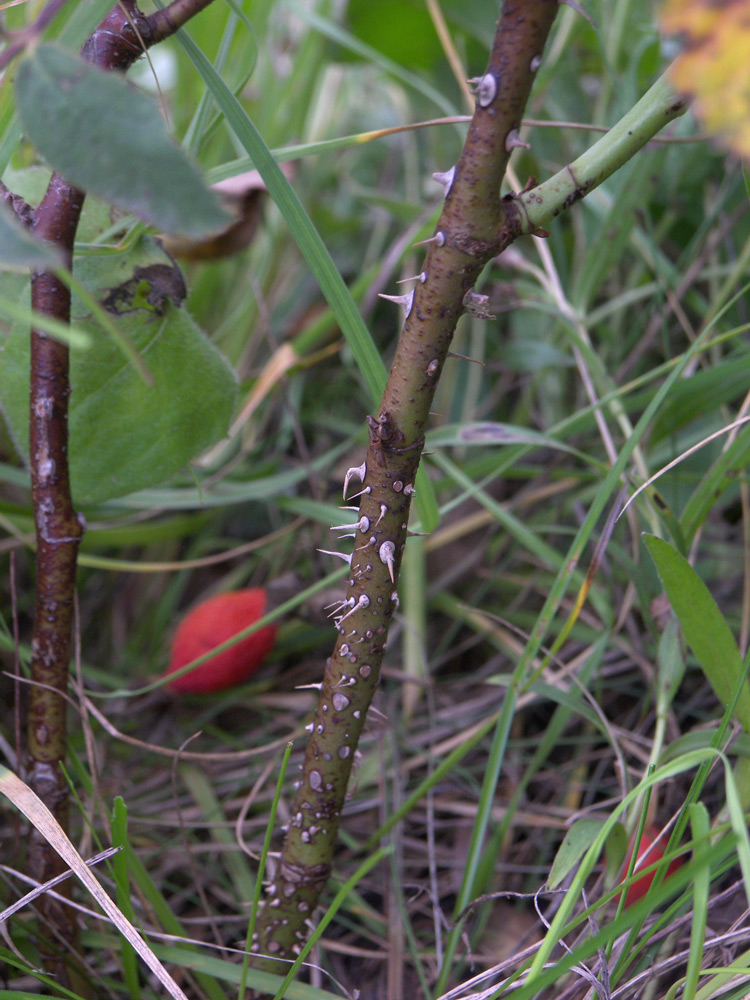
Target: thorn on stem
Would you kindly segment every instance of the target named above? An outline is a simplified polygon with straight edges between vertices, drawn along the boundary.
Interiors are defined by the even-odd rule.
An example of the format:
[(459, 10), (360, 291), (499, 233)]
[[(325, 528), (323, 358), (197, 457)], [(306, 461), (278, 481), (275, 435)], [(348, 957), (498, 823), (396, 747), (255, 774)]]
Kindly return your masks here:
[(432, 174), (433, 179), (439, 183), (443, 189), (444, 198), (447, 198), (451, 190), (455, 176), (455, 165), (445, 172), (436, 172)]
[(362, 594), (357, 602), (354, 604), (354, 598), (349, 599), (352, 605), (353, 605), (349, 611), (337, 620), (336, 624), (339, 628), (344, 621), (352, 614), (361, 609), (367, 608), (370, 602), (369, 598), (366, 594)]
[(497, 95), (497, 79), (492, 73), (486, 73), (482, 78), (474, 78), (468, 82), (477, 85), (476, 96), (478, 105), (483, 108), (488, 107), (494, 100)]
[(442, 231), (438, 231), (433, 237), (414, 243), (413, 246), (420, 246), (435, 243), (439, 248), (445, 245), (445, 235)]
[(472, 358), (468, 356), (449, 351), (447, 353), (447, 357), (470, 362), (477, 364), (485, 368), (485, 362), (477, 359)]
[(347, 555), (347, 554), (331, 550), (316, 549), (318, 550), (315, 550), (323, 554), (327, 554), (337, 558), (341, 559), (349, 565), (351, 566), (352, 556), (351, 554)]
[(343, 490), (344, 499), (346, 499), (347, 489), (352, 478), (357, 477), (361, 483), (363, 482), (366, 475), (366, 463), (364, 462), (358, 467), (350, 467), (345, 474)]
[(328, 530), (337, 531), (356, 531), (358, 529), (363, 532), (366, 532), (369, 528), (369, 519), (364, 514), (358, 521), (351, 524), (345, 524), (333, 526)]
[(505, 150), (510, 153), (513, 148), (518, 148), (531, 149), (530, 144), (520, 139), (519, 133), (517, 129), (511, 129), (508, 133), (505, 140)]
[(378, 293), (379, 297), (386, 300), (397, 303), (403, 307), (407, 318), (409, 316), (413, 306), (414, 294), (413, 290), (406, 294), (399, 296), (393, 296), (383, 293)]
[(558, 5), (566, 5), (568, 6), (582, 16), (594, 27), (594, 22), (590, 15), (587, 14), (579, 5), (575, 0), (558, 0)]
[(395, 544), (392, 540), (387, 540), (381, 544), (379, 551), (379, 557), (382, 563), (386, 565), (388, 569), (391, 582), (395, 582), (394, 574), (395, 556)]

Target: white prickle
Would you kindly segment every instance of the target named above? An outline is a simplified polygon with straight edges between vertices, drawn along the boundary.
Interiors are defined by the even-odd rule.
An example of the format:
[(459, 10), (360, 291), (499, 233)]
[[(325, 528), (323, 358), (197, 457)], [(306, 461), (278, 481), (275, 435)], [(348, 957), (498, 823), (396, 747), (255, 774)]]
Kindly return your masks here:
[(352, 555), (330, 550), (317, 549), (317, 551), (323, 554), (327, 554), (337, 558), (341, 559), (351, 566)]
[(352, 596), (352, 598), (339, 601), (325, 607), (334, 607), (334, 609), (328, 616), (329, 618), (337, 616), (345, 608), (353, 608), (355, 604), (355, 600)]
[(480, 107), (488, 107), (494, 100), (497, 95), (497, 80), (493, 74), (488, 73), (477, 80), (471, 82), (477, 82), (477, 101)]
[(415, 243), (414, 246), (420, 246), (435, 243), (439, 248), (445, 245), (445, 235), (442, 231), (438, 231), (433, 237)]
[(379, 559), (387, 566), (390, 576), (391, 582), (395, 582), (394, 576), (395, 556), (395, 544), (392, 540), (387, 540), (381, 544), (379, 551)]
[(520, 139), (519, 133), (517, 129), (511, 129), (508, 133), (505, 140), (505, 148), (508, 153), (514, 148), (520, 148), (531, 149), (530, 144)]
[(452, 187), (455, 175), (455, 165), (445, 172), (437, 172), (433, 173), (433, 179), (439, 183), (443, 189), (444, 197), (448, 196)]
[[(346, 499), (355, 499), (364, 495), (370, 494), (372, 491), (372, 487), (366, 485), (360, 492), (349, 497)], [(358, 510), (360, 508), (351, 508)]]
[(335, 526), (331, 526), (330, 530), (335, 531), (355, 531), (358, 529), (365, 532), (369, 529), (369, 520), (366, 516), (362, 516), (358, 521), (351, 524), (344, 524)]
[(363, 482), (366, 474), (366, 464), (364, 461), (359, 467), (350, 467), (347, 471), (344, 478), (343, 493), (344, 499), (346, 499), (347, 489), (352, 478), (358, 478), (360, 482)]
[(347, 613), (337, 620), (336, 624), (340, 627), (343, 621), (358, 610), (363, 609), (369, 606), (369, 598), (363, 593), (355, 604), (353, 598), (350, 599), (354, 606)]
[(330, 526), (329, 530), (333, 531), (340, 530), (355, 530), (358, 526), (358, 521), (356, 522)]
[(398, 296), (393, 296), (383, 293), (378, 293), (380, 298), (399, 304), (404, 308), (406, 316), (408, 317), (413, 306), (414, 294), (413, 290), (404, 295)]

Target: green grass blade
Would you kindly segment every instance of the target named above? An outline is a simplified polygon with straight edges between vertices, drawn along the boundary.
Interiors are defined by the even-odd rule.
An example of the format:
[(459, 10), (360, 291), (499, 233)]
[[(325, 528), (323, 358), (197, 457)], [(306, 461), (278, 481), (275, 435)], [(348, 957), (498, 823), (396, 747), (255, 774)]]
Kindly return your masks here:
[[(710, 883), (710, 873), (707, 865), (700, 865), (701, 851), (700, 846), (696, 851), (696, 864), (693, 879), (693, 919), (692, 923), (690, 949), (683, 993), (684, 1000), (694, 1000), (701, 969), (706, 930)], [(709, 833), (709, 815), (703, 803), (694, 803), (689, 808), (693, 838), (699, 845), (702, 841), (707, 845)]]
[(745, 731), (750, 731), (750, 690), (745, 677), (740, 653), (731, 631), (708, 589), (687, 561), (667, 542), (654, 536), (645, 535), (645, 541), (676, 615), (680, 622), (686, 639), (722, 705), (726, 705), (734, 696), (739, 685), (740, 690), (735, 709), (736, 716)]
[[(120, 909), (131, 922), (135, 923), (136, 919), (131, 900), (130, 893), (127, 854), (122, 849), (113, 858), (111, 862), (116, 884), (116, 900)], [(122, 938), (120, 950), (125, 985), (132, 1000), (139, 1000), (141, 993), (136, 954), (130, 943)], [(127, 821), (127, 807), (119, 795), (115, 800), (111, 820), (112, 840), (113, 846), (124, 847), (129, 844)]]
[(323, 242), (296, 193), (282, 172), (253, 122), (205, 56), (185, 31), (179, 31), (178, 38), (212, 93), (215, 101), (262, 176), (268, 190), (278, 207), (325, 297), (332, 309), (350, 346), (361, 374), (375, 403), (379, 402), (386, 380), (385, 366), (343, 280), (333, 262)]

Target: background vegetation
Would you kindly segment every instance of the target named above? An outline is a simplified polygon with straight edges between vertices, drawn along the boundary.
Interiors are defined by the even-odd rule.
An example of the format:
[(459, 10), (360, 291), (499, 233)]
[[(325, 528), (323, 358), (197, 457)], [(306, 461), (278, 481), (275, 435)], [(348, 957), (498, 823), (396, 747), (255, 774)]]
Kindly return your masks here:
[[(594, 975), (604, 996), (743, 995), (746, 893), (740, 867), (748, 843), (719, 837), (746, 809), (742, 764), (750, 744), (715, 695), (717, 665), (678, 632), (642, 532), (669, 539), (708, 585), (744, 657), (750, 628), (750, 501), (744, 471), (750, 439), (741, 425), (691, 449), (746, 413), (748, 359), (745, 283), (750, 233), (742, 167), (703, 138), (689, 115), (554, 224), (547, 240), (524, 238), (488, 268), (481, 286), (495, 320), (465, 316), (452, 349), (477, 361), (449, 360), (438, 391), (426, 462), (442, 515), (437, 529), (407, 544), (400, 587), (400, 610), (355, 773), (326, 906), (379, 845), (389, 851), (345, 896), (313, 952), (308, 981), (318, 990), (372, 997), (497, 995), (575, 997), (592, 995)], [(98, 874), (191, 995), (236, 996), (260, 854), (285, 744), (294, 738), (289, 774), (296, 768), (333, 631), (324, 609), (338, 594), (329, 556), (345, 469), (361, 461), (371, 400), (360, 372), (276, 207), (268, 199), (251, 246), (228, 260), (185, 264), (189, 310), (239, 375), (239, 399), (228, 439), (165, 484), (83, 508), (88, 524), (80, 556), (75, 703), (68, 776), (78, 805), (72, 834), (84, 858), (112, 842), (127, 848)], [(498, 9), (493, 2), (301, 4), (249, 1), (241, 8), (212, 6), (187, 31), (247, 109), (268, 145), (293, 164), (293, 184), (357, 302), (386, 365), (401, 326), (395, 306), (377, 297), (420, 269), (422, 253), (413, 243), (430, 235), (443, 194), (431, 175), (456, 162), (466, 125), (443, 123), (370, 140), (365, 133), (469, 113), (465, 79), (483, 71)], [(582, 152), (644, 93), (672, 56), (672, 41), (659, 39), (650, 3), (604, 1), (588, 4), (591, 23), (566, 7), (553, 28), (513, 168), (520, 181), (550, 176)], [(296, 597), (268, 666), (241, 690), (177, 700), (147, 687), (166, 666), (170, 638), (180, 613), (198, 599), (223, 590), (282, 581)], [(237, 172), (246, 154), (209, 94), (194, 53), (175, 39), (156, 47), (133, 76), (144, 89), (156, 87), (172, 128), (216, 181)], [(12, 673), (17, 622), (21, 672), (26, 668), (34, 595), (33, 524), (27, 478), (9, 433), (2, 437), (2, 658)], [(678, 875), (618, 916), (614, 880), (597, 861), (611, 818), (631, 831), (646, 818), (685, 831), (670, 847), (689, 858)], [(158, 989), (136, 971), (133, 955), (103, 920), (86, 917), (82, 943), (107, 995), (156, 997)], [(56, 988), (39, 985), (33, 925), (21, 911), (4, 946), (7, 996)], [(4, 812), (3, 894), (9, 903), (24, 892), (18, 821)], [(19, 689), (3, 675), (2, 749), (11, 768), (18, 758)], [(79, 260), (116, 251), (128, 237), (96, 225), (80, 240)], [(720, 651), (719, 629), (700, 593), (686, 611)], [(677, 458), (681, 459), (614, 521), (624, 496)], [(33, 149), (21, 142), (9, 163), (17, 171), (33, 162)], [(559, 846), (577, 819), (580, 838), (560, 863)], [(623, 858), (622, 830), (613, 826), (609, 854)], [(577, 863), (598, 836), (597, 846), (566, 896)], [(4, 12), (9, 28), (25, 23), (21, 6)], [(734, 777), (715, 754), (729, 740)], [(450, 45), (438, 35), (436, 9), (445, 17)], [(689, 579), (680, 563), (670, 563), (683, 590)], [(742, 697), (731, 673), (725, 702)], [(655, 767), (650, 791), (632, 792)], [(284, 788), (277, 819), (289, 822)], [(622, 458), (624, 477), (607, 475)]]

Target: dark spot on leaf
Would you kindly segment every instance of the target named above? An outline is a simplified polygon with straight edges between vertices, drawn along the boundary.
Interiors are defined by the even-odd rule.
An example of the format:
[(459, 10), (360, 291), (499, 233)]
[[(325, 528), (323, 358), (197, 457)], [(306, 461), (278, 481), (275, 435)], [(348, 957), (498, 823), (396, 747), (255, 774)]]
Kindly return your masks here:
[(122, 314), (142, 309), (161, 316), (165, 313), (169, 302), (178, 308), (186, 297), (186, 287), (181, 271), (176, 265), (153, 264), (142, 267), (136, 267), (132, 278), (111, 289), (101, 301), (105, 309), (115, 314)]

